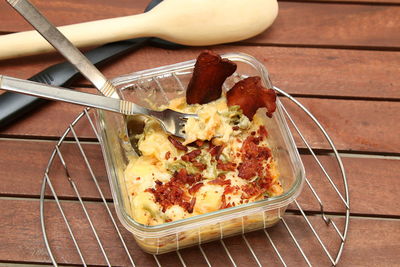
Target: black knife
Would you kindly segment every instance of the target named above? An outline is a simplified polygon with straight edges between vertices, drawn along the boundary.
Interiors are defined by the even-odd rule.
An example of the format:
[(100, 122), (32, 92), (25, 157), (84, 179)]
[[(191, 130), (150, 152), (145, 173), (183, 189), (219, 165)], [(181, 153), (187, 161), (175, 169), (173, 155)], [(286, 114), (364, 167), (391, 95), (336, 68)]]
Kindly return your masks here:
[[(89, 60), (98, 67), (106, 62), (134, 49), (138, 48), (146, 43), (149, 43), (155, 46), (173, 49), (182, 47), (184, 46), (156, 38), (136, 38), (128, 40), (109, 43), (84, 53)], [(11, 92), (5, 92), (0, 97), (0, 129), (5, 127), (15, 120), (33, 110), (42, 104), (48, 101), (44, 99)], [(80, 73), (68, 62), (64, 62), (52, 66), (31, 77), (29, 80), (44, 83), (55, 86), (67, 86), (80, 76)], [(152, 0), (149, 4), (145, 11), (149, 10), (162, 1), (163, 0)]]

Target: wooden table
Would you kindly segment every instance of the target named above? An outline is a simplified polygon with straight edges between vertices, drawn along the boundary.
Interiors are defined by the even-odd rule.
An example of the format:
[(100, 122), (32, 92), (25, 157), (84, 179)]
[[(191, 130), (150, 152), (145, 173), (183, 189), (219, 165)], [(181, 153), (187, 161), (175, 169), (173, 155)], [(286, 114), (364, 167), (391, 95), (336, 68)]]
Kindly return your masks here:
[[(400, 0), (352, 0), (336, 1), (324, 0), (319, 1), (281, 1), (279, 17), (271, 28), (257, 37), (238, 43), (209, 47), (219, 53), (235, 51), (253, 55), (267, 66), (274, 84), (295, 96), (314, 114), (329, 133), (341, 154), (347, 174), (351, 203), (350, 227), (340, 262), (340, 266), (389, 266), (400, 265), (400, 207), (398, 200), (400, 183)], [(0, 266), (26, 264), (50, 265), (51, 261), (44, 244), (39, 216), (39, 197), (44, 171), (55, 144), (66, 128), (83, 109), (79, 107), (62, 103), (51, 103), (38, 109), (28, 116), (0, 132)], [(34, 0), (34, 4), (56, 25), (60, 25), (140, 13), (144, 10), (148, 0), (118, 1), (95, 0), (77, 1), (70, 0), (46, 1)], [(113, 265), (125, 266), (129, 263), (88, 173), (79, 157), (75, 157), (76, 147), (71, 136), (62, 148), (79, 183), (79, 188)], [(85, 219), (76, 197), (63, 172), (57, 159), (52, 168), (57, 177), (53, 179), (54, 186), (74, 230), (88, 264), (102, 267), (106, 264)], [(101, 69), (110, 78), (123, 74), (195, 58), (203, 48), (186, 48), (171, 50), (147, 46), (107, 65)], [(47, 188), (45, 207), (46, 226), (55, 257), (59, 264), (80, 265), (80, 260), (58, 210)], [(345, 209), (323, 177), (299, 138), (296, 137), (307, 171), (307, 177), (315, 186), (324, 203), (326, 212), (342, 227)], [(313, 265), (323, 266), (331, 264), (300, 215), (296, 206), (291, 206), (289, 214), (284, 217)], [(58, 54), (0, 61), (0, 74), (23, 78), (28, 78), (48, 66), (64, 60)], [(338, 169), (327, 144), (305, 116), (294, 109), (289, 108), (310, 143), (334, 179), (340, 178)], [(87, 123), (79, 127), (78, 136), (86, 142), (84, 146), (95, 168), (95, 173), (110, 205), (112, 200), (100, 149)], [(338, 243), (322, 223), (319, 207), (307, 186), (298, 200), (334, 256)], [(303, 266), (307, 264), (294, 245), (281, 223), (269, 231), (288, 266)], [(245, 235), (262, 265), (281, 266), (280, 262), (262, 230)], [(2, 0), (0, 4), (0, 35), (27, 30), (31, 27)], [(256, 262), (241, 236), (225, 239), (224, 243), (238, 266), (254, 266)], [(129, 250), (137, 266), (156, 266), (156, 261), (152, 256), (142, 252), (128, 232), (120, 226)], [(212, 266), (228, 266), (230, 261), (221, 243), (215, 242), (202, 246)], [(187, 266), (205, 266), (206, 263), (198, 247), (181, 250), (180, 256)], [(162, 265), (173, 266), (182, 264), (177, 253), (170, 253), (156, 257)], [(95, 91), (86, 80), (75, 81), (72, 87), (91, 92)], [(340, 179), (335, 181), (344, 192)]]

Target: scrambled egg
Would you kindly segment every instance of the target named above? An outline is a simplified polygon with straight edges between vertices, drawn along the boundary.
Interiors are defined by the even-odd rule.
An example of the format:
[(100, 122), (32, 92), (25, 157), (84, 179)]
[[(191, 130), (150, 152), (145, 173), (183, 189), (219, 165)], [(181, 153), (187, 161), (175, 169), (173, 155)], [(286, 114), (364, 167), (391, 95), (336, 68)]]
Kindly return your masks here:
[[(261, 110), (254, 115), (252, 122), (242, 114), (238, 106), (228, 107), (225, 98), (221, 98), (205, 105), (187, 105), (184, 98), (176, 99), (168, 106), (172, 109), (200, 115), (198, 119), (189, 118), (185, 126), (186, 140), (178, 140), (187, 150), (178, 149), (171, 141), (168, 136), (156, 122), (147, 123), (139, 141), (139, 149), (143, 155), (131, 160), (125, 171), (125, 179), (130, 198), (132, 215), (136, 221), (145, 225), (154, 225), (186, 218), (282, 194), (283, 190), (278, 178), (277, 164), (273, 156), (268, 153), (268, 136), (262, 130), (266, 118), (265, 111)], [(265, 154), (265, 158), (258, 161), (244, 160), (245, 157), (258, 157), (251, 150), (245, 151), (246, 146), (255, 147)], [(252, 172), (256, 166), (259, 170), (255, 176)]]

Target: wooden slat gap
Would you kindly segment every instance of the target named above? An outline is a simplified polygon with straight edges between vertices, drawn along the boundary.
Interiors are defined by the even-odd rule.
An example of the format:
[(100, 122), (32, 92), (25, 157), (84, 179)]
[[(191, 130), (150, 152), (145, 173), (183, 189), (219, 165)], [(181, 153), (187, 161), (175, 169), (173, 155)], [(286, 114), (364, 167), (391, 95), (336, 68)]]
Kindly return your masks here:
[(384, 46), (362, 46), (340, 45), (327, 45), (319, 44), (315, 45), (311, 44), (298, 44), (276, 43), (256, 43), (250, 42), (246, 40), (238, 43), (231, 43), (230, 46), (255, 46), (272, 47), (295, 48), (305, 48), (326, 49), (349, 50), (375, 51), (380, 52), (400, 52), (400, 47)]
[(309, 3), (313, 3), (330, 4), (359, 5), (379, 6), (400, 6), (400, 3), (396, 2), (389, 2), (391, 1), (385, 2), (363, 1), (351, 1), (353, 0), (345, 1), (338, 1), (334, 0), (330, 1), (318, 0), (302, 0), (304, 1), (298, 0), (279, 0), (279, 2), (284, 2), (303, 3), (307, 4)]
[[(1, 260), (0, 263), (0, 267), (2, 266), (13, 267), (23, 266), (27, 267), (29, 263), (29, 267), (40, 266), (54, 266), (48, 263), (45, 263), (25, 261), (5, 261)], [(58, 266), (75, 266), (77, 265), (63, 264), (61, 265)], [(8, 264), (12, 264), (13, 265), (8, 265)]]
[[(337, 150), (340, 155), (345, 154), (362, 155), (366, 156), (371, 155), (371, 156), (390, 157), (396, 157), (396, 158), (400, 157), (400, 152), (387, 152), (371, 151), (367, 151), (347, 150), (339, 150), (340, 149)], [(317, 155), (333, 155), (333, 150), (331, 149), (321, 149), (313, 148), (314, 153)], [(309, 148), (298, 148), (299, 153), (303, 155), (309, 155), (312, 153), (307, 149)]]
[[(60, 136), (37, 136), (31, 135), (33, 136), (21, 135), (15, 135), (1, 134), (0, 132), (0, 140), (4, 139), (8, 140), (29, 141), (40, 141), (38, 142), (45, 141), (58, 141), (62, 137)], [(95, 138), (79, 137), (79, 141), (82, 143), (91, 144), (97, 144), (99, 143), (97, 139)], [(72, 137), (66, 137), (63, 142), (75, 143), (75, 139)]]
[[(400, 102), (400, 98), (395, 97), (395, 98), (374, 97), (366, 97), (350, 96), (332, 95), (328, 95), (308, 94), (291, 94), (291, 96), (295, 97), (307, 98), (326, 99), (341, 100), (345, 100), (366, 101), (373, 101), (396, 102)], [(280, 97), (284, 97), (283, 96), (279, 94)], [(284, 88), (280, 88), (283, 89), (284, 91)]]
[[(400, 215), (380, 214), (355, 213), (350, 213), (350, 218), (365, 219), (380, 219), (395, 221), (399, 221), (400, 219)], [(307, 217), (310, 216), (320, 217), (323, 214), (318, 210), (303, 210), (304, 213)], [(323, 213), (330, 218), (339, 217), (345, 217), (345, 213), (343, 212), (327, 212), (329, 211)], [(300, 216), (302, 215), (300, 211), (299, 210), (291, 209), (287, 209), (284, 216), (287, 215), (296, 215)]]
[[(18, 194), (6, 194), (2, 193), (4, 194), (0, 194), (0, 201), (1, 199), (8, 200), (28, 200), (35, 201), (40, 200), (40, 195)], [(91, 197), (81, 196), (81, 198), (84, 202), (91, 203), (101, 203), (103, 202), (101, 198), (99, 197)], [(58, 196), (58, 199), (62, 202), (77, 202), (79, 201), (77, 197), (71, 196)], [(55, 201), (53, 196), (51, 195), (45, 195), (44, 198), (47, 201)], [(113, 199), (111, 198), (106, 198), (106, 202), (110, 204), (113, 204)], [(76, 181), (78, 184), (77, 186), (79, 187), (79, 181)]]

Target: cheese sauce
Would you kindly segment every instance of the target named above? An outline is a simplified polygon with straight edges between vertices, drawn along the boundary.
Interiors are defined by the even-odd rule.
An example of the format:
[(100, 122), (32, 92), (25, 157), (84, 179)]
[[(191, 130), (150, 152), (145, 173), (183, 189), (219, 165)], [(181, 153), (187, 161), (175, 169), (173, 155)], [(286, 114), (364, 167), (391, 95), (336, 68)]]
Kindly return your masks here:
[(268, 133), (264, 126), (264, 122), (267, 118), (265, 114), (265, 109), (259, 109), (251, 121), (243, 114), (238, 106), (228, 107), (224, 95), (220, 99), (203, 105), (187, 105), (184, 98), (175, 99), (168, 108), (189, 113), (195, 113), (199, 114), (199, 119), (189, 118), (185, 126), (186, 140), (180, 140), (165, 133), (156, 122), (147, 122), (144, 132), (140, 137), (139, 146), (142, 155), (131, 160), (125, 171), (125, 179), (130, 199), (133, 218), (138, 222), (147, 225), (156, 225), (247, 203), (282, 194), (283, 190), (278, 178), (277, 163), (273, 156), (268, 144)]

